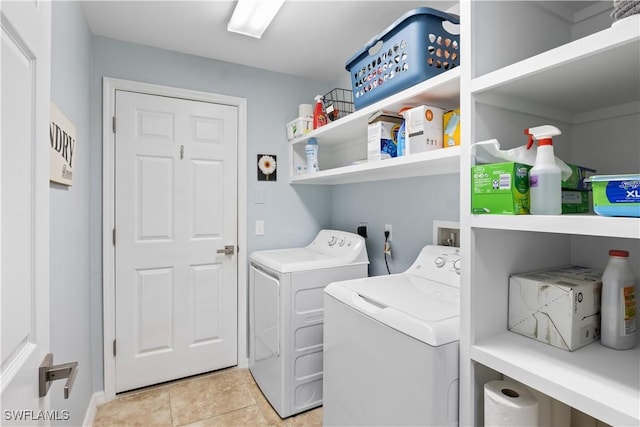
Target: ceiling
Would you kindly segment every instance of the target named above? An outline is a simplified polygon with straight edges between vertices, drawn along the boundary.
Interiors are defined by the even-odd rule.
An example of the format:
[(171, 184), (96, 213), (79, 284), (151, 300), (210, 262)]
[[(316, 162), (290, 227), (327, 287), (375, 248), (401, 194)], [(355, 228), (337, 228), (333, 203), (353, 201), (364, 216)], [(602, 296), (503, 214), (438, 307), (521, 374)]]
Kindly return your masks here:
[(221, 0), (201, 1), (148, 1), (86, 1), (81, 4), (92, 34), (120, 40), (244, 65), (329, 82), (337, 82), (346, 79), (345, 63), (372, 38), (380, 33), (406, 12), (424, 6), (447, 10), (458, 2), (453, 1), (369, 1), (353, 0), (333, 1), (287, 0), (260, 40), (226, 31), (227, 23), (234, 9), (236, 1)]
[[(287, 0), (260, 40), (226, 31), (227, 24), (236, 4), (236, 0), (180, 0), (174, 1), (158, 0), (124, 1), (113, 0), (99, 1), (88, 0), (81, 3), (90, 29), (93, 34), (115, 39), (219, 60), (333, 83), (348, 80), (344, 64), (369, 41), (386, 29), (405, 13), (419, 7), (430, 7), (442, 10), (458, 10), (458, 1), (436, 0), (409, 1), (393, 0)], [(579, 12), (596, 8), (596, 13), (604, 2), (592, 1), (537, 1), (543, 6), (569, 21), (586, 14)]]

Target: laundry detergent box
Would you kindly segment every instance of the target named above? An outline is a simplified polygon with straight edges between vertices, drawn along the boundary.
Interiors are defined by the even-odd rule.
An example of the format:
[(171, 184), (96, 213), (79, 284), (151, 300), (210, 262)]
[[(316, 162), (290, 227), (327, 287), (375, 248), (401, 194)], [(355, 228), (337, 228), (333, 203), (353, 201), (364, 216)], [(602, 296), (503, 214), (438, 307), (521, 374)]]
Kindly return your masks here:
[(561, 192), (561, 198), (562, 214), (569, 214), (590, 213), (589, 192), (585, 191), (563, 190)]
[(381, 115), (372, 122), (368, 124), (367, 135), (367, 160), (372, 161), (384, 159), (393, 157), (397, 157), (397, 141), (399, 128), (402, 122), (402, 118), (388, 115)]
[(443, 135), (443, 147), (447, 148), (460, 145), (460, 110), (456, 109), (445, 113), (444, 115), (443, 124), (444, 128)]
[(529, 194), (529, 172), (531, 166), (515, 162), (506, 162), (493, 164), (477, 165), (472, 167), (471, 176), (471, 185), (472, 193), (471, 208), (473, 214), (505, 214), (509, 215), (528, 214), (530, 201)]
[(407, 110), (403, 113), (405, 120), (406, 135), (405, 150), (407, 155), (423, 152), (443, 147), (443, 122), (444, 110), (440, 108), (425, 105), (421, 105)]
[(598, 339), (600, 335), (600, 307), (602, 283), (602, 270), (594, 269), (578, 266), (569, 266), (512, 275), (509, 279), (508, 318), (508, 330), (568, 351), (573, 351)]

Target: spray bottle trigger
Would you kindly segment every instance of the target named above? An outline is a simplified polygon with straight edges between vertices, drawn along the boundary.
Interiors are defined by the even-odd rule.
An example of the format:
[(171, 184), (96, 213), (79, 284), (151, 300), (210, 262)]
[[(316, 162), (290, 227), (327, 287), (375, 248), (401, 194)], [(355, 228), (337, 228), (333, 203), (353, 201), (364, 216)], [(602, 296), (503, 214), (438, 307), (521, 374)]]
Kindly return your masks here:
[(534, 141), (534, 137), (533, 134), (529, 133), (529, 129), (525, 129), (524, 132), (525, 135), (528, 135), (528, 142), (526, 148), (529, 149), (532, 147)]

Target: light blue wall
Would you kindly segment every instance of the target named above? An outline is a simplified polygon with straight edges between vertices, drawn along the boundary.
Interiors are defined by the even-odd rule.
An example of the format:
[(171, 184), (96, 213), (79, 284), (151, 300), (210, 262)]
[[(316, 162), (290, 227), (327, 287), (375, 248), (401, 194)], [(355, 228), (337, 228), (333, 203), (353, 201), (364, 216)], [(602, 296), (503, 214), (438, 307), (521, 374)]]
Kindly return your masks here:
[(390, 273), (397, 273), (405, 270), (412, 264), (422, 247), (433, 242), (433, 220), (459, 221), (459, 173), (440, 176), (421, 177), (335, 186), (332, 192), (332, 224), (335, 228), (355, 232), (360, 222), (368, 223), (367, 249), (370, 261), (369, 275), (373, 276), (387, 274), (383, 253), (384, 235), (384, 224), (392, 224), (391, 256), (388, 260)]
[[(79, 147), (74, 187), (51, 186), (52, 254), (52, 344), (57, 360), (80, 360), (81, 370), (70, 400), (61, 402), (59, 397), (53, 397), (54, 408), (72, 410), (72, 424), (79, 424), (84, 416), (91, 393), (103, 390), (102, 279), (102, 77), (111, 77), (247, 98), (248, 137), (247, 218), (248, 247), (241, 252), (245, 256), (255, 250), (306, 245), (321, 227), (354, 231), (360, 221), (369, 223), (368, 249), (371, 260), (370, 275), (386, 274), (382, 255), (383, 229), (385, 223), (393, 224), (392, 257), (389, 264), (392, 272), (402, 271), (409, 266), (423, 245), (431, 243), (433, 219), (457, 220), (459, 205), (459, 177), (454, 175), (335, 186), (292, 186), (287, 183), (289, 168), (285, 124), (297, 116), (297, 104), (310, 102), (315, 94), (325, 93), (336, 85), (128, 43), (90, 36), (78, 2), (55, 2), (53, 17), (53, 45), (52, 98), (77, 126)], [(257, 182), (255, 164), (257, 153), (275, 154), (278, 158), (278, 182)], [(265, 220), (265, 236), (254, 236), (254, 224), (257, 219)]]
[(78, 2), (54, 2), (52, 9), (52, 44), (51, 89), (52, 102), (74, 123), (77, 133), (77, 145), (74, 164), (73, 187), (51, 184), (50, 203), (51, 237), (50, 241), (51, 349), (54, 355), (54, 363), (79, 361), (79, 371), (68, 401), (63, 398), (63, 381), (54, 382), (50, 390), (52, 409), (69, 410), (70, 420), (59, 423), (66, 425), (81, 425), (93, 391), (91, 345), (91, 295), (101, 290), (90, 286), (89, 254), (90, 250), (89, 197), (91, 176), (89, 161), (91, 147), (89, 125), (91, 50), (92, 38)]
[[(91, 289), (102, 291), (102, 124), (102, 78), (107, 77), (130, 80), (247, 98), (247, 149), (248, 155), (247, 222), (248, 248), (241, 248), (241, 255), (245, 256), (255, 250), (306, 245), (315, 235), (319, 229), (331, 226), (330, 188), (319, 186), (307, 186), (295, 187), (288, 184), (288, 147), (285, 124), (297, 116), (299, 103), (310, 103), (316, 94), (324, 94), (332, 88), (331, 84), (174, 52), (127, 43), (101, 37), (93, 37), (93, 68), (91, 80), (91, 137), (90, 144), (91, 188)], [(102, 356), (102, 296), (96, 292), (92, 301), (93, 358), (94, 366), (95, 390), (103, 390)], [(257, 182), (256, 162), (258, 153), (278, 155), (278, 182)], [(265, 236), (255, 236), (255, 222), (258, 218), (265, 221)]]

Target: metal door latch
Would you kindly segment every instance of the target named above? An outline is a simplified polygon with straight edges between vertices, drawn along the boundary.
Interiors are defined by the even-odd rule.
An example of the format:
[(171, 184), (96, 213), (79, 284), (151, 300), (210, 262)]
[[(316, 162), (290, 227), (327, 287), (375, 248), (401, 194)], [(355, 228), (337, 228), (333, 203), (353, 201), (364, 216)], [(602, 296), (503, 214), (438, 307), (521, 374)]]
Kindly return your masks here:
[(217, 253), (228, 255), (234, 255), (235, 251), (235, 245), (227, 245), (223, 248), (225, 249), (221, 249), (217, 250)]
[(56, 380), (67, 378), (64, 388), (64, 398), (68, 399), (72, 387), (78, 371), (78, 362), (72, 362), (53, 366), (53, 353), (47, 353), (39, 368), (39, 397), (43, 397), (47, 394), (52, 382)]

